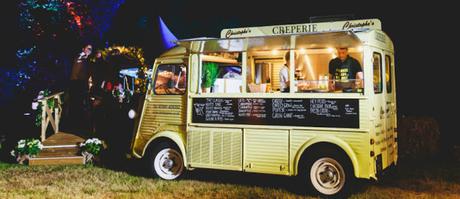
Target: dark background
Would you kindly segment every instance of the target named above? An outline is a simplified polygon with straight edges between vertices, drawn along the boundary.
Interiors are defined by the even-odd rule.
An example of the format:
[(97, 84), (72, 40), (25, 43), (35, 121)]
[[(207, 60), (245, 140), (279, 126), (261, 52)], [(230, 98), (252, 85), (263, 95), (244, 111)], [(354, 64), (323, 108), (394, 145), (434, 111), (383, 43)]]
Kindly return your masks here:
[[(166, 1), (138, 0), (126, 0), (113, 17), (113, 23), (101, 38), (83, 38), (79, 40), (68, 39), (58, 43), (48, 40), (41, 44), (42, 52), (47, 50), (61, 53), (70, 57), (78, 53), (84, 42), (93, 42), (97, 48), (104, 47), (105, 43), (140, 47), (144, 49), (147, 63), (151, 64), (156, 56), (163, 52), (158, 27), (158, 16), (161, 16), (172, 32), (180, 39), (199, 37), (220, 37), (220, 30), (226, 28), (283, 24), (306, 23), (310, 16), (353, 14), (356, 19), (377, 18), (381, 20), (384, 31), (392, 38), (395, 48), (395, 56), (398, 109), (398, 117), (413, 116), (424, 116), (433, 117), (440, 123), (442, 140), (450, 145), (460, 143), (460, 137), (455, 124), (458, 119), (457, 80), (458, 38), (460, 34), (457, 30), (459, 25), (458, 18), (459, 11), (452, 5), (439, 2), (369, 1), (250, 1), (204, 1), (170, 0)], [(1, 39), (3, 48), (0, 63), (0, 67), (14, 67), (17, 63), (15, 52), (30, 36), (22, 33), (18, 25), (18, 10), (16, 1), (3, 2), (1, 16), (2, 24)], [(10, 100), (0, 103), (2, 113), (10, 113), (30, 105), (30, 99), (21, 105), (20, 100)], [(63, 67), (49, 70), (61, 71), (57, 81), (48, 86), (62, 88), (61, 82), (68, 78)], [(2, 120), (0, 127), (15, 125), (14, 117), (9, 117), (12, 123), (8, 120)], [(8, 118), (8, 114), (1, 117)]]

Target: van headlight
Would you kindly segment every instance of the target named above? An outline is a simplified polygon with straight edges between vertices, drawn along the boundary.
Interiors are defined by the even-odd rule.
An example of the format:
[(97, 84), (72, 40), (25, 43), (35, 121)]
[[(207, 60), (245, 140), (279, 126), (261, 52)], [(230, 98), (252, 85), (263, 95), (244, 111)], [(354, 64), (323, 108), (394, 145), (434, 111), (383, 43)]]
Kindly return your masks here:
[(135, 111), (132, 109), (131, 108), (128, 112), (128, 116), (130, 119), (134, 119), (136, 115), (136, 111)]

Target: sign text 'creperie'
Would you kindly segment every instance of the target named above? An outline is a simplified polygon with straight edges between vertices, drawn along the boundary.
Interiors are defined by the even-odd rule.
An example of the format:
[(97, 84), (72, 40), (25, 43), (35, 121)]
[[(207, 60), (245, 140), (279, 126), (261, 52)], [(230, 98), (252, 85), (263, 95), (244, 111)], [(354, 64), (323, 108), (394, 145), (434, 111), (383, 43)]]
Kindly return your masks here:
[(317, 24), (303, 24), (301, 25), (289, 25), (277, 26), (273, 27), (272, 32), (275, 35), (285, 34), (289, 34), (304, 33), (317, 32)]
[(278, 25), (272, 26), (250, 27), (230, 29), (225, 29), (221, 31), (221, 38), (239, 38), (248, 37), (267, 36), (284, 35), (297, 34), (310, 33), (332, 31), (345, 31), (357, 29), (361, 28), (376, 29), (381, 29), (381, 24), (380, 20), (376, 19), (365, 19), (361, 20), (356, 20), (342, 21), (330, 22), (312, 23), (298, 24)]

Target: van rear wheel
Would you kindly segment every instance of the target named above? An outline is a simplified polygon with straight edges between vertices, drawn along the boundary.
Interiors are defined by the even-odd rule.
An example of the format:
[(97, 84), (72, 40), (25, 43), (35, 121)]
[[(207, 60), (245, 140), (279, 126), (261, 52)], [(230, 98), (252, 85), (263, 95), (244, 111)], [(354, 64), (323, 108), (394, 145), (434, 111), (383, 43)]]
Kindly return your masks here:
[(184, 171), (184, 161), (181, 153), (176, 147), (166, 143), (162, 143), (157, 146), (152, 148), (154, 149), (147, 154), (147, 161), (149, 173), (156, 177), (159, 177), (166, 180), (173, 180), (181, 177)]
[(324, 157), (319, 159), (314, 162), (310, 169), (310, 180), (312, 185), (316, 190), (322, 194), (327, 195), (333, 195), (339, 193), (344, 187), (346, 179), (344, 168), (334, 159), (328, 157)]

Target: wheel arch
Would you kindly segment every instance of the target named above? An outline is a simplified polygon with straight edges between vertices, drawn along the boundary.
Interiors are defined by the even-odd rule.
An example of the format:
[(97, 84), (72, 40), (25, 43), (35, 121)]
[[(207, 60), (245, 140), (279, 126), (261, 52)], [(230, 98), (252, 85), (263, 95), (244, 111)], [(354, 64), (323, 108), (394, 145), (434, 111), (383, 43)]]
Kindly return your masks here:
[(188, 165), (187, 164), (187, 159), (185, 151), (185, 145), (184, 140), (177, 132), (169, 131), (163, 131), (156, 134), (146, 143), (142, 152), (141, 157), (145, 157), (144, 156), (146, 152), (149, 147), (155, 146), (155, 144), (163, 142), (168, 142), (172, 144), (176, 145), (182, 155), (182, 157), (184, 161), (184, 166)]
[(352, 171), (355, 177), (359, 176), (359, 166), (356, 154), (354, 152), (350, 146), (343, 140), (333, 136), (328, 137), (318, 137), (311, 139), (303, 144), (297, 152), (294, 158), (294, 176), (299, 174), (298, 170), (302, 159), (308, 157), (308, 154), (310, 154), (321, 151), (321, 149), (328, 148), (334, 149), (345, 155), (351, 166)]

